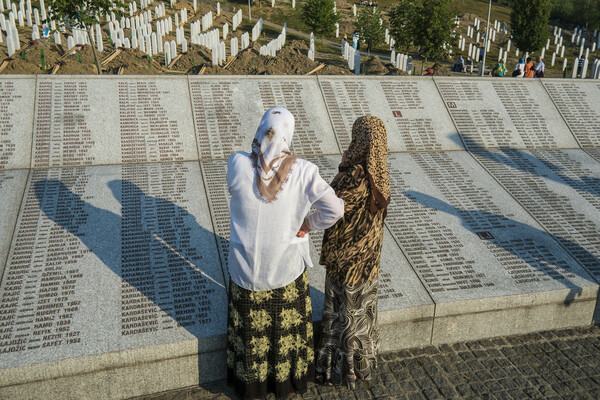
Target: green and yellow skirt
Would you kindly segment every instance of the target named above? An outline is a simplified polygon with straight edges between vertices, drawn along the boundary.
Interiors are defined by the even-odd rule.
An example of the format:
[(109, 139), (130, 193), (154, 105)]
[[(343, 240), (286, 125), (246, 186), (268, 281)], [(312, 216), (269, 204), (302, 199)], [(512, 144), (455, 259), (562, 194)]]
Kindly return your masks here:
[(269, 392), (275, 393), (277, 398), (286, 398), (291, 392), (302, 393), (306, 391), (308, 381), (314, 380), (314, 361), (312, 312), (307, 270), (294, 281), (283, 288), (261, 291), (252, 291), (240, 287), (230, 280), (229, 291), (227, 357), (228, 383), (234, 386), (236, 392), (241, 398), (248, 399), (262, 398)]

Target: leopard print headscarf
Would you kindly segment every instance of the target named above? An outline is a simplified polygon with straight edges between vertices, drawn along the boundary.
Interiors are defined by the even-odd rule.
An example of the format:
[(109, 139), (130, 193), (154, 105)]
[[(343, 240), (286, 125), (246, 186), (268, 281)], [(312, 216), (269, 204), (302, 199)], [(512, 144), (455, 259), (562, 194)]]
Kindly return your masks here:
[(340, 165), (339, 170), (343, 171), (357, 164), (362, 164), (366, 166), (367, 173), (372, 191), (371, 212), (377, 211), (373, 208), (382, 209), (386, 208), (390, 200), (390, 180), (387, 162), (388, 149), (387, 142), (387, 134), (383, 121), (377, 117), (370, 115), (366, 115), (357, 119), (354, 123), (352, 130), (352, 140), (350, 144), (345, 158)]

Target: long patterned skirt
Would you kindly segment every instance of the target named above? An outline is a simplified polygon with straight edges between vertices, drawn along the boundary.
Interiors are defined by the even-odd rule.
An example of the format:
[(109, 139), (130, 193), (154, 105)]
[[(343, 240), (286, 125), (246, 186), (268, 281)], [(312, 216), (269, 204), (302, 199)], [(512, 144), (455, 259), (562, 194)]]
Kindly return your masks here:
[(302, 393), (306, 391), (308, 381), (314, 379), (314, 359), (312, 313), (307, 270), (294, 281), (283, 288), (263, 291), (252, 291), (240, 287), (230, 280), (228, 319), (227, 358), (228, 383), (234, 386), (236, 392), (241, 398), (248, 399), (262, 398), (269, 392), (274, 392), (277, 398), (286, 398), (291, 392)]
[(346, 381), (349, 388), (354, 388), (356, 379), (371, 380), (371, 370), (377, 367), (376, 359), (379, 348), (379, 337), (377, 323), (377, 300), (378, 282), (377, 278), (365, 283), (354, 285), (339, 285), (331, 282), (327, 276), (325, 284), (325, 296), (322, 323), (322, 335), (316, 361), (316, 374), (324, 381), (339, 385)]

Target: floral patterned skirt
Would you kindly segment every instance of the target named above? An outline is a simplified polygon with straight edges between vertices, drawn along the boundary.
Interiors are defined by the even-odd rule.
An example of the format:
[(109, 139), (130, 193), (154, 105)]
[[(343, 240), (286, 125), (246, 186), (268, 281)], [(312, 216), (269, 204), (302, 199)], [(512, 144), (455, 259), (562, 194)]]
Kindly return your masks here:
[(241, 398), (248, 399), (262, 398), (269, 392), (274, 392), (277, 398), (286, 398), (291, 392), (302, 393), (306, 391), (308, 381), (314, 379), (314, 359), (312, 313), (307, 270), (294, 281), (283, 288), (261, 291), (252, 291), (240, 287), (230, 280), (229, 291), (227, 350), (227, 359), (228, 383), (234, 386), (236, 392)]
[(372, 371), (377, 365), (376, 359), (379, 348), (379, 336), (377, 322), (378, 279), (355, 285), (341, 285), (332, 283), (327, 275), (325, 286), (325, 296), (322, 321), (322, 334), (317, 354), (316, 365), (316, 371), (319, 380), (339, 385), (345, 382), (350, 388), (354, 388), (357, 379), (370, 380)]

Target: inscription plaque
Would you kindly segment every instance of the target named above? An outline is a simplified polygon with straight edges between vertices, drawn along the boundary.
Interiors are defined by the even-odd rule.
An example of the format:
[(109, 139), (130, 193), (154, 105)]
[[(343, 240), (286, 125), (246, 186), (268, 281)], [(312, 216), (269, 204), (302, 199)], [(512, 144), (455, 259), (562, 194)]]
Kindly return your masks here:
[(462, 150), (462, 145), (453, 139), (456, 135), (456, 129), (441, 100), (435, 85), (431, 79), (412, 78), (408, 80), (381, 77), (356, 79), (341, 77), (320, 76), (319, 81), (336, 136), (343, 152), (350, 145), (353, 122), (359, 117), (368, 114), (375, 115), (384, 121), (388, 134), (388, 145), (391, 151)]
[(319, 89), (316, 78), (306, 78), (290, 77), (283, 80), (256, 78), (207, 78), (189, 77), (189, 84), (198, 144), (198, 150), (201, 160), (225, 159), (232, 153), (238, 151), (251, 151), (251, 143), (262, 116), (267, 109), (276, 106), (283, 106), (289, 109), (295, 117), (295, 129), (291, 151), (299, 155), (311, 155), (334, 154), (339, 152)]
[(392, 197), (386, 224), (434, 300), (437, 304), (490, 297), (557, 290), (567, 288), (576, 294), (581, 286), (592, 286), (591, 277), (562, 249), (553, 236), (545, 232), (488, 174), (482, 174), (481, 166), (466, 152), (436, 152), (432, 153), (394, 154), (390, 156), (391, 167)]
[(557, 148), (574, 148), (578, 145), (572, 136), (564, 133), (569, 131), (560, 115), (548, 97), (543, 86), (536, 80), (523, 80), (507, 78), (501, 79), (438, 79), (434, 80), (467, 149), (474, 150), (481, 148), (516, 148), (520, 149)]
[[(430, 297), (419, 282), (418, 278), (387, 231), (384, 240), (379, 288), (380, 310), (389, 311), (428, 304), (432, 304)], [(202, 162), (202, 170), (207, 191), (212, 219), (219, 242), (219, 249), (223, 265), (227, 265), (228, 242), (230, 225), (229, 202), (230, 197), (226, 185), (226, 161), (215, 160), (208, 162)], [(311, 296), (313, 308), (313, 321), (321, 320), (324, 295), (325, 274), (324, 267), (319, 265), (319, 259), (323, 234), (322, 229), (309, 233), (311, 257), (314, 267), (309, 269), (309, 276), (311, 287)], [(330, 181), (337, 172), (337, 167), (341, 159), (339, 155), (332, 156), (306, 157), (318, 166), (321, 175), (326, 181)]]
[(155, 164), (32, 170), (26, 189), (0, 291), (0, 307), (3, 311), (0, 329), (1, 368), (37, 363), (176, 342), (196, 338), (208, 352), (217, 346), (216, 337), (225, 334), (226, 294), (205, 198), (198, 163)]
[(32, 166), (37, 167), (79, 166), (86, 165), (197, 160), (186, 78), (152, 80), (133, 78), (115, 80), (110, 78), (47, 77), (38, 79), (36, 108), (34, 126)]
[(0, 281), (1, 283), (7, 254), (9, 249), (11, 239), (17, 216), (20, 206), (24, 188), (26, 183), (28, 171), (24, 170), (4, 170), (0, 169), (0, 202), (2, 205), (2, 210), (0, 213), (0, 232), (3, 232), (0, 236)]
[(600, 164), (582, 150), (547, 150), (525, 151), (514, 150), (494, 151), (480, 151), (473, 154), (477, 159), (512, 196), (582, 265), (596, 278), (600, 278), (600, 244), (597, 239), (600, 235)]
[(600, 147), (600, 138), (598, 134), (600, 130), (600, 84), (592, 81), (589, 82), (576, 80), (570, 80), (566, 81), (558, 80), (541, 80), (554, 103), (564, 118), (567, 124), (583, 148), (596, 148)]
[(33, 114), (35, 89), (35, 77), (21, 78), (6, 78), (0, 78), (0, 169), (29, 168), (29, 163), (31, 148), (31, 133)]

